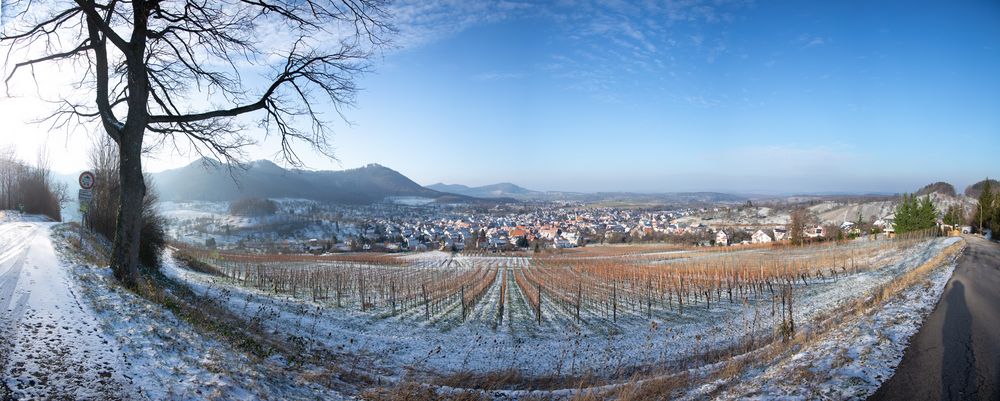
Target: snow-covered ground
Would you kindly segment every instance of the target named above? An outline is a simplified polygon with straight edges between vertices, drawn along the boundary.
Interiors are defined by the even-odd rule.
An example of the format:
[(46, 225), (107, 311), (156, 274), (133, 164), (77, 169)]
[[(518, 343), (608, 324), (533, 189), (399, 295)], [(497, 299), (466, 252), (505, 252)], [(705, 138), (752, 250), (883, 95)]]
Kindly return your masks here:
[(338, 223), (308, 215), (309, 207), (315, 207), (316, 202), (298, 199), (274, 199), (280, 210), (274, 215), (255, 217), (240, 216), (229, 214), (228, 203), (222, 202), (195, 201), (177, 202), (161, 202), (157, 208), (167, 220), (167, 235), (177, 241), (202, 246), (209, 239), (214, 240), (219, 247), (230, 247), (242, 241), (264, 240), (276, 243), (304, 244), (308, 240), (313, 238), (327, 240), (335, 237), (341, 239), (358, 235), (358, 229), (351, 223)]
[(44, 218), (0, 212), (0, 335), (0, 396), (18, 399), (137, 400), (267, 399), (284, 400), (344, 399), (335, 380), (315, 381), (299, 366), (293, 366), (280, 355), (262, 359), (237, 351), (234, 346), (194, 327), (165, 308), (119, 286), (108, 268), (94, 263), (109, 246), (106, 241), (88, 235), (85, 244), (86, 252), (77, 251), (78, 233), (73, 226), (44, 222)]
[[(954, 254), (945, 264), (929, 273), (927, 277), (888, 300), (879, 308), (870, 313), (847, 315), (842, 322), (820, 338), (807, 344), (796, 352), (763, 369), (755, 369), (747, 373), (732, 386), (714, 398), (725, 399), (772, 399), (795, 400), (828, 399), (863, 399), (874, 393), (883, 382), (891, 377), (902, 358), (909, 340), (919, 329), (925, 317), (933, 310), (954, 270), (958, 254)], [(691, 399), (705, 399), (718, 383), (708, 383), (685, 397)], [(945, 243), (954, 244), (959, 238), (949, 238)]]
[[(116, 285), (107, 267), (96, 266), (93, 258), (76, 251), (77, 232), (69, 226), (43, 222), (41, 218), (0, 212), (0, 305), (2, 338), (0, 356), (4, 385), (21, 398), (48, 398), (56, 393), (78, 399), (337, 399), (346, 397), (336, 381), (319, 384), (281, 357), (259, 359), (235, 350), (233, 346), (201, 331), (160, 306)], [(630, 376), (636, 367), (668, 366), (674, 369), (699, 369), (696, 358), (708, 351), (733, 346), (750, 333), (771, 333), (775, 323), (763, 305), (714, 304), (710, 310), (696, 304), (681, 315), (661, 315), (655, 319), (627, 318), (616, 324), (576, 324), (568, 312), (552, 302), (544, 303), (543, 323), (533, 324), (531, 310), (520, 291), (508, 291), (505, 324), (495, 325), (495, 310), (479, 305), (495, 305), (499, 295), (500, 277), (462, 323), (453, 318), (454, 309), (423, 320), (421, 311), (392, 315), (335, 307), (234, 285), (232, 281), (187, 270), (167, 254), (162, 272), (278, 338), (303, 338), (306, 351), (326, 351), (340, 363), (385, 383), (440, 374), (467, 372), (487, 373), (513, 369), (529, 375), (575, 376), (593, 374), (613, 382)], [(954, 265), (933, 271), (926, 285), (913, 286), (872, 314), (852, 316), (788, 358), (752, 372), (721, 388), (715, 382), (695, 389), (688, 397), (811, 399), (864, 397), (891, 375), (909, 338), (935, 303)], [(879, 256), (880, 267), (827, 280), (815, 280), (806, 285), (796, 285), (796, 320), (806, 327), (814, 318), (861, 297), (931, 259), (959, 239), (939, 237)], [(511, 271), (531, 265), (530, 257), (472, 256), (430, 252), (403, 257), (421, 268), (503, 267)], [(94, 255), (109, 245), (89, 237), (84, 246)], [(511, 397), (526, 394), (513, 389), (502, 393)], [(507, 285), (515, 286), (512, 273)]]
[(13, 397), (24, 399), (124, 399), (129, 385), (125, 357), (121, 352), (115, 338), (101, 330), (94, 317), (94, 312), (81, 296), (81, 288), (72, 278), (66, 266), (58, 261), (49, 237), (53, 225), (36, 216), (19, 216), (8, 213), (0, 217), (0, 256), (0, 332), (4, 341), (0, 344), (0, 371), (5, 386), (10, 389)]
[[(127, 398), (166, 399), (263, 399), (286, 400), (309, 399), (345, 399), (337, 390), (301, 381), (296, 369), (289, 369), (288, 362), (278, 356), (262, 360), (235, 350), (233, 346), (197, 329), (161, 306), (124, 289), (115, 282), (108, 268), (94, 265), (70, 248), (68, 241), (76, 237), (76, 231), (64, 225), (55, 228), (53, 238), (63, 262), (77, 284), (82, 299), (95, 313), (88, 321), (100, 327), (105, 336), (116, 343), (111, 349), (115, 349), (125, 362), (119, 369), (131, 382), (132, 394)], [(108, 247), (106, 243), (93, 248)]]
[[(428, 320), (405, 315), (388, 316), (338, 308), (233, 285), (231, 281), (193, 272), (168, 262), (165, 273), (187, 283), (199, 292), (220, 299), (235, 313), (244, 313), (250, 318), (259, 318), (268, 329), (283, 333), (307, 334), (321, 346), (357, 355), (367, 368), (393, 378), (422, 373), (492, 372), (513, 369), (529, 375), (574, 375), (593, 374), (610, 378), (625, 378), (637, 367), (669, 366), (687, 367), (691, 360), (710, 350), (724, 348), (740, 343), (749, 333), (770, 334), (777, 322), (771, 317), (769, 305), (747, 306), (722, 302), (707, 310), (701, 304), (664, 319), (631, 319), (617, 324), (576, 325), (570, 313), (551, 302), (543, 303), (544, 323), (536, 326), (521, 291), (509, 291), (508, 323), (498, 326), (493, 323), (493, 309), (471, 311), (465, 322), (460, 323), (434, 316)], [(928, 260), (952, 243), (953, 239), (933, 239), (883, 256), (879, 268), (803, 285), (796, 284), (796, 322), (809, 322), (817, 316), (858, 298)], [(446, 253), (426, 253), (405, 257), (416, 263), (430, 265), (454, 258), (453, 264), (507, 263), (513, 269), (531, 262), (528, 258), (454, 257)], [(490, 300), (498, 294), (497, 288), (490, 288), (478, 306), (496, 304)]]

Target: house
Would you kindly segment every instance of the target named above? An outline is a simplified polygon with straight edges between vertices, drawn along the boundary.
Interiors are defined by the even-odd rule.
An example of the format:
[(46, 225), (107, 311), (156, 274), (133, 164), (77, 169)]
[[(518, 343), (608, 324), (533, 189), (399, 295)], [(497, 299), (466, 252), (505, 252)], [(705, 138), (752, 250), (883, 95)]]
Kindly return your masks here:
[(560, 237), (559, 237), (554, 240), (554, 246), (561, 249), (572, 248), (576, 246), (575, 244), (564, 238)]
[(549, 240), (553, 240), (561, 234), (561, 230), (557, 227), (548, 226), (543, 228), (539, 230), (539, 237)]
[(563, 239), (564, 238), (568, 241), (575, 246), (580, 244), (580, 237), (578, 233), (576, 232), (564, 232), (562, 235)]
[(325, 246), (320, 240), (316, 239), (310, 239), (305, 243), (305, 248), (306, 252), (314, 253), (323, 251)]
[(509, 239), (505, 236), (497, 235), (493, 235), (488, 238), (487, 244), (490, 248), (499, 249), (508, 249), (509, 245)]
[(769, 234), (762, 230), (758, 230), (751, 235), (751, 243), (756, 244), (770, 243), (774, 240)]
[(824, 235), (824, 231), (823, 227), (819, 226), (817, 226), (813, 228), (807, 228), (804, 230), (804, 234), (809, 238), (816, 238), (823, 237)]
[(787, 231), (788, 230), (783, 227), (778, 227), (773, 229), (773, 234), (772, 238), (776, 241), (782, 241), (787, 239)]
[(716, 233), (715, 240), (715, 244), (718, 246), (727, 246), (729, 242), (729, 240), (728, 236), (724, 231), (720, 230)]
[(895, 217), (893, 213), (893, 215), (889, 215), (880, 219), (876, 220), (873, 225), (880, 228), (883, 232), (890, 233), (890, 232), (894, 233), (894, 221)]

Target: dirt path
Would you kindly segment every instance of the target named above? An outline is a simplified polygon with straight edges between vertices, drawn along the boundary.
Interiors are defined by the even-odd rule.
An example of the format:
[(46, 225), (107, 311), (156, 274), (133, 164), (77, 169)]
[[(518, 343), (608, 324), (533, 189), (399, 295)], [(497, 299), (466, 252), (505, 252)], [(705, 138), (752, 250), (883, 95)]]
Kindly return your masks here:
[(94, 313), (81, 303), (68, 271), (59, 262), (49, 238), (52, 223), (32, 222), (0, 222), (0, 340), (0, 398), (72, 400), (106, 399), (123, 399), (128, 379), (120, 373), (123, 362), (116, 343), (99, 329)]
[(1000, 400), (1000, 245), (975, 237), (966, 237), (969, 244), (943, 294), (940, 302), (911, 341), (896, 372), (869, 400)]

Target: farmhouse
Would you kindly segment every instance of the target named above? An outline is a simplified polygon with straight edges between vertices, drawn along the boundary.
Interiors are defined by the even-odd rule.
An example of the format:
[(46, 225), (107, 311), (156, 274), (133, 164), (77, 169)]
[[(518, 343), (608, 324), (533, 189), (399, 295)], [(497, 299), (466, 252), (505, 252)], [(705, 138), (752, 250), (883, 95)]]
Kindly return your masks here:
[(719, 246), (727, 246), (729, 242), (729, 240), (728, 236), (723, 230), (719, 230), (716, 234), (715, 240), (715, 244)]
[(762, 230), (758, 230), (751, 235), (751, 243), (756, 244), (770, 243), (774, 240), (769, 234)]

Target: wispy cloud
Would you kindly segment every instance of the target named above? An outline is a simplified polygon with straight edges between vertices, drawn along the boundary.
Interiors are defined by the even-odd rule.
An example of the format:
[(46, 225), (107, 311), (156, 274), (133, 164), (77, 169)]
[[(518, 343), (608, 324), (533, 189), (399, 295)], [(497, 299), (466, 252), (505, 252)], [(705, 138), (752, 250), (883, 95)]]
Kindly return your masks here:
[(403, 0), (392, 4), (391, 11), (395, 24), (399, 30), (399, 35), (396, 41), (401, 48), (413, 48), (446, 38), (479, 24), (498, 22), (527, 15), (537, 7), (534, 3), (515, 1), (474, 1), (452, 0)]
[[(595, 97), (614, 98), (616, 85), (640, 80), (628, 78), (644, 74), (658, 74), (665, 77), (682, 76), (681, 70), (689, 71), (698, 69), (697, 63), (712, 63), (728, 54), (730, 50), (723, 26), (735, 20), (736, 14), (751, 3), (744, 0), (680, 0), (664, 2), (645, 2), (586, 0), (562, 0), (550, 3), (510, 1), (410, 0), (403, 0), (392, 6), (396, 24), (400, 29), (399, 46), (413, 48), (444, 39), (478, 25), (528, 18), (548, 20), (560, 39), (570, 41), (567, 51), (536, 63), (539, 70), (565, 82), (568, 88), (584, 91)], [(487, 72), (474, 77), (483, 80), (517, 79), (523, 75), (498, 72)], [(701, 56), (679, 60), (675, 55), (680, 51)]]
[(526, 75), (523, 73), (509, 72), (500, 72), (490, 71), (492, 72), (487, 72), (476, 74), (473, 78), (477, 80), (486, 81), (498, 81), (519, 79), (524, 77)]
[(795, 42), (804, 48), (808, 48), (825, 45), (829, 43), (830, 39), (820, 36), (812, 35), (803, 33), (796, 38)]

